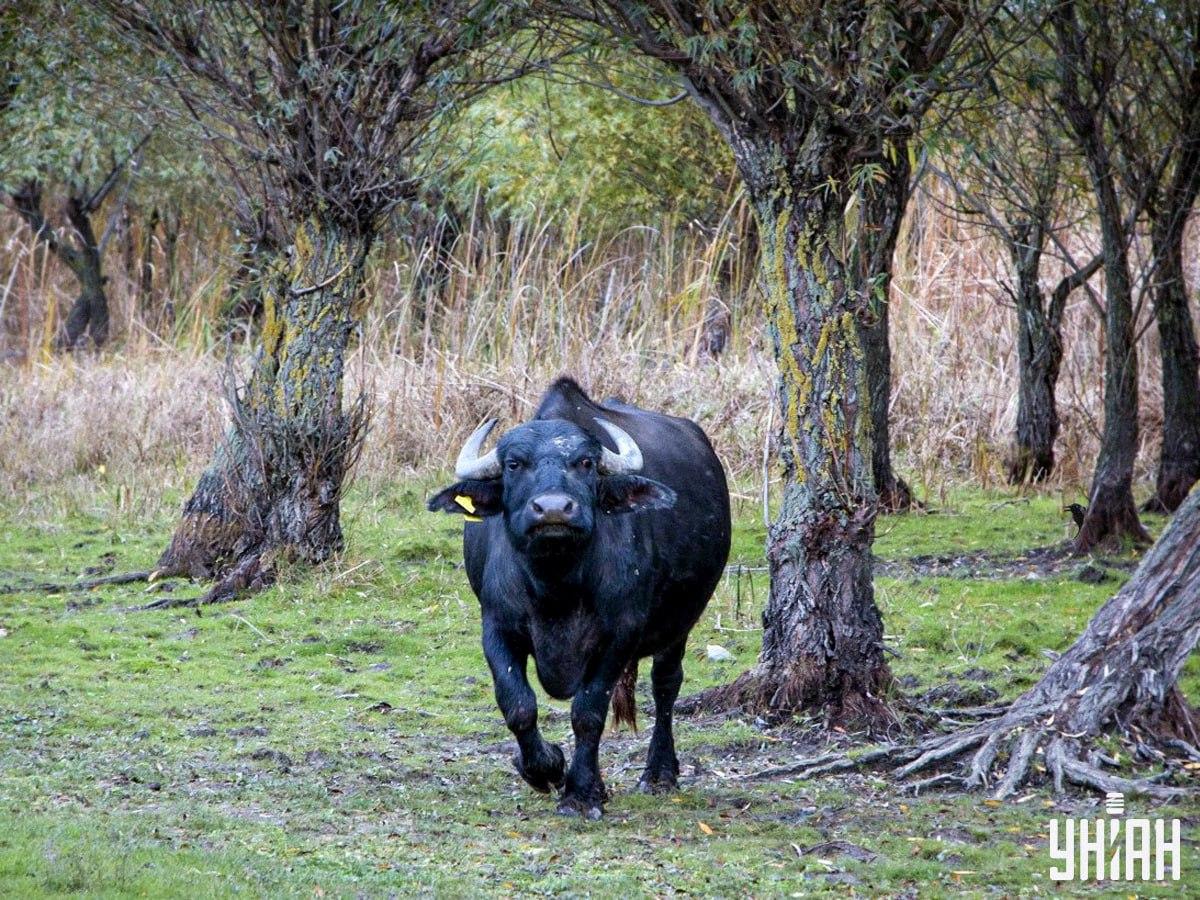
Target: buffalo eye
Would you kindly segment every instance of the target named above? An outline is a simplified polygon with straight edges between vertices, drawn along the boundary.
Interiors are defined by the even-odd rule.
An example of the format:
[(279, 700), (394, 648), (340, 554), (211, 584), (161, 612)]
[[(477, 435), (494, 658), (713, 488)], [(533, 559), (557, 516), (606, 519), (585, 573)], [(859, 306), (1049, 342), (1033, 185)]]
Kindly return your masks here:
[(584, 457), (575, 464), (584, 471), (589, 471), (593, 468), (594, 464), (593, 460), (589, 457)]
[(514, 459), (509, 459), (506, 464), (506, 468), (510, 471), (517, 471), (523, 467), (524, 463), (520, 460)]

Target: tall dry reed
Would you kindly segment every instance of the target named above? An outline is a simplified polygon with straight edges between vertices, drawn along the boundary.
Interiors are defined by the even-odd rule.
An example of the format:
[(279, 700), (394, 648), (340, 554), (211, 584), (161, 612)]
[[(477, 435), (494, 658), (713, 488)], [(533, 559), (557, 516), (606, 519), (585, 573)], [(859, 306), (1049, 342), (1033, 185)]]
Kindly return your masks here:
[[(373, 396), (374, 420), (358, 475), (372, 483), (443, 469), (468, 431), (487, 414), (513, 422), (528, 414), (549, 379), (568, 372), (601, 397), (612, 395), (696, 418), (707, 428), (747, 502), (758, 492), (774, 372), (757, 290), (725, 296), (718, 270), (731, 236), (744, 224), (745, 208), (735, 204), (716, 234), (670, 221), (594, 240), (584, 237), (577, 219), (531, 221), (500, 229), (477, 218), (460, 234), (447, 265), (439, 268), (428, 248), (413, 253), (398, 243), (382, 245), (369, 274), (369, 304), (350, 366), (350, 386)], [(44, 254), (31, 250), (28, 233), (9, 217), (0, 221), (0, 358), (0, 490), (29, 504), (65, 485), (80, 502), (119, 503), (136, 515), (187, 489), (210, 454), (224, 423), (222, 384), (226, 360), (245, 368), (246, 351), (218, 339), (217, 311), (225, 300), (227, 240), (211, 227), (184, 233), (173, 293), (144, 303), (114, 241), (108, 259), (115, 339), (103, 354), (54, 355), (52, 335), (73, 295), (69, 275)], [(899, 467), (925, 499), (936, 500), (957, 483), (998, 484), (1016, 413), (1014, 311), (1001, 300), (1005, 257), (988, 235), (923, 202), (914, 205), (897, 253), (891, 321), (894, 359), (893, 438)], [(1053, 490), (1078, 493), (1090, 475), (1100, 429), (1103, 352), (1102, 317), (1082, 290), (1068, 307), (1059, 398), (1062, 425)], [(1140, 342), (1143, 440), (1138, 475), (1152, 472), (1160, 422), (1159, 368), (1154, 328), (1146, 327)], [(730, 307), (734, 338), (717, 362), (700, 353), (706, 308), (714, 298)], [(160, 310), (169, 300), (176, 313), (174, 325), (162, 325)]]

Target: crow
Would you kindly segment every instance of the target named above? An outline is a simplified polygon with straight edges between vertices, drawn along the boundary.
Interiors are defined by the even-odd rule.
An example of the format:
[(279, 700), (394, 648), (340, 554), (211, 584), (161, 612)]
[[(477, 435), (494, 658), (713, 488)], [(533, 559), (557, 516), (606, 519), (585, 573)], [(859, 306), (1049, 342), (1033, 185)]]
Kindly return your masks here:
[(1064, 507), (1062, 511), (1069, 511), (1078, 529), (1081, 529), (1087, 512), (1087, 506), (1075, 502)]

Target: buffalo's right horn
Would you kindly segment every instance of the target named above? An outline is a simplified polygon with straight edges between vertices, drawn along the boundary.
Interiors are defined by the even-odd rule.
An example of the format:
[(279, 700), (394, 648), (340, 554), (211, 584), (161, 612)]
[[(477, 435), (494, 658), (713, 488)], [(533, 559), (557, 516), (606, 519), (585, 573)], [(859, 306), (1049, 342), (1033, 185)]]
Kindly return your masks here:
[(495, 448), (481, 458), (479, 451), (498, 420), (493, 418), (486, 420), (475, 430), (462, 447), (455, 464), (455, 476), (463, 480), (472, 479), (483, 480), (496, 477), (501, 474), (501, 467)]
[(603, 474), (624, 474), (641, 471), (643, 464), (643, 457), (639, 446), (627, 432), (605, 419), (597, 417), (595, 421), (610, 435), (617, 447), (617, 452), (613, 453), (606, 448), (602, 448), (602, 457), (598, 467)]

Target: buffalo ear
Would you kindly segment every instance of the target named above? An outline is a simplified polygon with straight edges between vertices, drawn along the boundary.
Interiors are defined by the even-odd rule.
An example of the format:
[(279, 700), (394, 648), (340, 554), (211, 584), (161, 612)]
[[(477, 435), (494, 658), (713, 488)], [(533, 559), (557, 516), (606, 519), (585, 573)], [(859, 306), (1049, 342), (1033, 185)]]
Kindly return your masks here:
[(627, 475), (610, 475), (602, 477), (599, 481), (598, 504), (604, 512), (612, 514), (634, 512), (655, 509), (667, 509), (674, 506), (676, 499), (676, 492), (669, 487), (659, 482), (639, 476)]
[(502, 482), (499, 478), (486, 480), (466, 480), (455, 484), (435, 494), (427, 503), (427, 508), (431, 511), (441, 511), (461, 514), (471, 520), (498, 514), (502, 511)]

